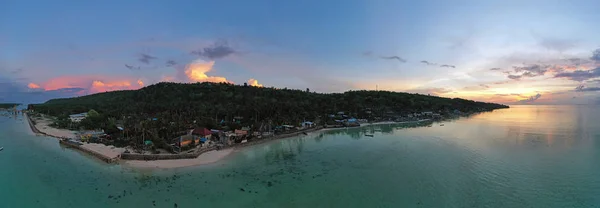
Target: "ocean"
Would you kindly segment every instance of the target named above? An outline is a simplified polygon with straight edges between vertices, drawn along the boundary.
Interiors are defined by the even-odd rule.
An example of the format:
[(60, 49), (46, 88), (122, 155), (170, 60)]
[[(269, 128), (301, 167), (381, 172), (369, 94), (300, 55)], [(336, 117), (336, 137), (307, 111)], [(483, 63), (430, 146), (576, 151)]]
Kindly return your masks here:
[(56, 139), (33, 135), (23, 117), (0, 117), (0, 146), (5, 147), (0, 153), (0, 207), (208, 207), (498, 207), (600, 207), (600, 109), (596, 106), (511, 106), (511, 109), (503, 109), (421, 127), (389, 124), (315, 132), (303, 136), (279, 140), (240, 149), (225, 159), (211, 165), (165, 170), (138, 170), (116, 164), (110, 165), (77, 151), (60, 146)]

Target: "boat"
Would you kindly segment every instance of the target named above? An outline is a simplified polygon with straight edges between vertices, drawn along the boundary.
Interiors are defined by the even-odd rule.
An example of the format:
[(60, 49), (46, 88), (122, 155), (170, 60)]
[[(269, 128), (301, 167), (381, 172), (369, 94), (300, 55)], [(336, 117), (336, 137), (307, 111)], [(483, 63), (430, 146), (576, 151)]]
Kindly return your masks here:
[(365, 134), (365, 136), (371, 137), (375, 137), (374, 136), (373, 134)]
[(440, 126), (444, 126), (444, 124), (440, 124)]
[(3, 149), (3, 147), (0, 147), (0, 151), (4, 150)]

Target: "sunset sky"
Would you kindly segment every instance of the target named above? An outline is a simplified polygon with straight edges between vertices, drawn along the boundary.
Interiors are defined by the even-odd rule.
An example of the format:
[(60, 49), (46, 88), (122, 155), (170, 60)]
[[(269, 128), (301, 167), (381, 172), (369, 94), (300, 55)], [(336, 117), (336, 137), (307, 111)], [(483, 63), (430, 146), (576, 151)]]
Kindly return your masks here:
[(359, 89), (400, 91), (512, 104), (595, 104), (600, 102), (600, 1), (505, 1), (383, 1), (332, 0), (278, 1), (133, 1), (34, 1), (3, 1), (0, 9), (0, 101), (41, 102), (51, 98), (77, 96), (106, 91), (141, 88), (161, 81), (184, 82), (210, 81), (270, 87), (306, 89), (321, 92), (340, 92)]

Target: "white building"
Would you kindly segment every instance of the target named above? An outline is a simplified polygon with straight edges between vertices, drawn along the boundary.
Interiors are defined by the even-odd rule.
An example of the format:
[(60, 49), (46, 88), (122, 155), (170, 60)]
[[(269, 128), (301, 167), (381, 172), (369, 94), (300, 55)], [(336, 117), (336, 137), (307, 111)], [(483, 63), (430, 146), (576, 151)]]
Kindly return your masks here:
[(73, 122), (81, 122), (81, 120), (83, 120), (86, 116), (87, 118), (87, 113), (81, 113), (77, 114), (69, 115), (70, 120)]

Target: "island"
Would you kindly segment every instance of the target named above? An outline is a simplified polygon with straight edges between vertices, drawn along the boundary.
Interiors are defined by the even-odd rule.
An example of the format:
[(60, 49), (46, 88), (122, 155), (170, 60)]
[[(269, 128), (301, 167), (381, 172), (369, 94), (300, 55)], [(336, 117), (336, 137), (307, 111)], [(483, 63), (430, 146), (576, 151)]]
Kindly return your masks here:
[[(385, 91), (371, 91), (363, 90), (340, 93), (320, 93), (306, 90), (268, 87), (259, 87), (226, 83), (174, 83), (162, 82), (136, 90), (113, 91), (72, 98), (53, 99), (41, 104), (30, 104), (26, 110), (32, 129), (38, 133), (60, 138), (62, 143), (96, 155), (109, 163), (119, 159), (144, 161), (167, 160), (163, 165), (180, 163), (176, 159), (187, 159), (193, 164), (214, 162), (215, 159), (198, 158), (200, 154), (212, 155), (217, 158), (227, 154), (218, 151), (231, 151), (232, 147), (239, 147), (302, 134), (326, 128), (351, 127), (380, 122), (393, 122), (416, 123), (453, 118), (508, 107), (500, 104), (479, 102), (457, 98), (447, 98), (427, 95)], [(172, 166), (184, 166), (188, 164)]]
[(18, 103), (0, 103), (0, 109), (10, 109), (14, 108), (19, 105), (21, 104)]

